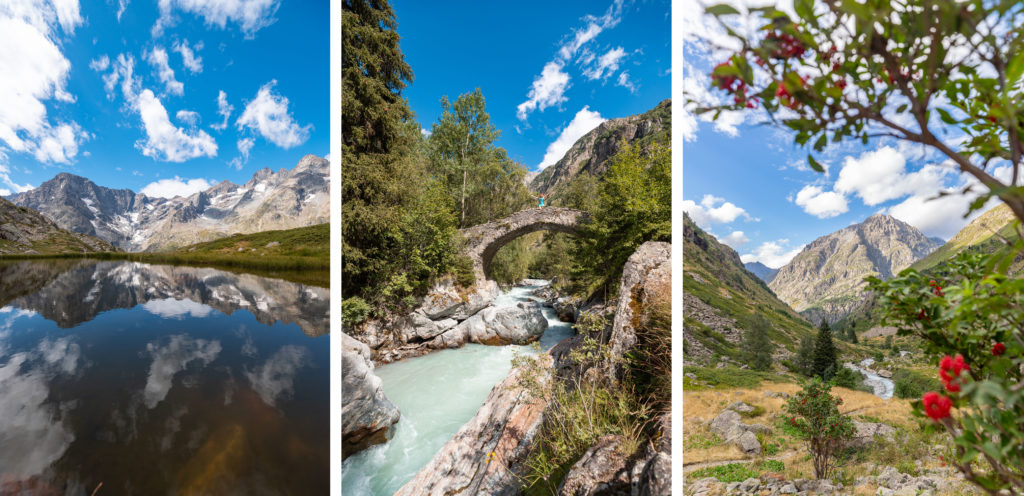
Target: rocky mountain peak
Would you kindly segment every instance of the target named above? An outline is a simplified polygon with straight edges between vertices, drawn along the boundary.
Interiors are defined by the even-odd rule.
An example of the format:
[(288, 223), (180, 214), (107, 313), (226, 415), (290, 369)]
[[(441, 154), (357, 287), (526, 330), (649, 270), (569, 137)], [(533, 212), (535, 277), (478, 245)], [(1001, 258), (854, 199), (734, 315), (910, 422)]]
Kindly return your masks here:
[(294, 168), (275, 173), (269, 168), (260, 169), (242, 187), (226, 180), (186, 197), (165, 198), (151, 197), (125, 189), (112, 189), (97, 185), (86, 178), (63, 172), (34, 189), (11, 197), (12, 202), (38, 211), (64, 229), (97, 237), (125, 250), (135, 251), (168, 249), (218, 238), (225, 235), (308, 226), (329, 221), (329, 189), (327, 161), (309, 154)]
[(888, 215), (874, 214), (862, 222), (821, 237), (808, 244), (794, 259), (781, 268), (768, 285), (781, 299), (806, 315), (813, 315), (812, 320), (824, 319), (834, 322), (856, 307), (862, 298), (865, 286), (864, 278), (870, 275), (888, 279), (941, 246), (937, 241), (926, 236), (913, 226)]

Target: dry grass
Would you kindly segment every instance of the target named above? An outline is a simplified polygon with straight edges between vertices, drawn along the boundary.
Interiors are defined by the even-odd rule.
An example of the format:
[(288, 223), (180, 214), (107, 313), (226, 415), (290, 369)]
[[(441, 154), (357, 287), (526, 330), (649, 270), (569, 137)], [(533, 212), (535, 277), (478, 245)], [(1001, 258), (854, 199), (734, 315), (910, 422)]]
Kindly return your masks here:
[[(793, 395), (802, 388), (796, 383), (773, 383), (747, 389), (724, 389), (683, 392), (683, 445), (688, 447), (683, 454), (684, 471), (726, 461), (745, 461), (756, 462), (764, 457), (782, 461), (786, 468), (780, 475), (787, 479), (810, 478), (813, 473), (812, 462), (801, 441), (782, 432), (776, 425), (776, 416), (783, 411), (786, 399), (765, 397), (766, 391), (783, 392)], [(758, 457), (744, 455), (736, 446), (720, 444), (708, 446), (706, 441), (710, 436), (704, 424), (714, 418), (730, 404), (737, 401), (742, 401), (750, 405), (764, 407), (764, 414), (743, 420), (747, 423), (762, 423), (773, 427), (775, 432), (762, 436), (762, 445), (774, 444), (777, 448), (777, 454)], [(842, 412), (856, 419), (863, 415), (871, 421), (879, 421), (908, 432), (918, 432), (917, 421), (912, 417), (910, 401), (894, 398), (886, 401), (869, 393), (841, 388), (833, 388), (832, 394), (843, 398)], [(874, 462), (869, 460), (852, 461), (843, 468), (846, 478), (868, 475)], [(874, 488), (861, 487), (853, 494), (874, 494)], [(878, 453), (880, 458), (886, 458), (885, 453)]]

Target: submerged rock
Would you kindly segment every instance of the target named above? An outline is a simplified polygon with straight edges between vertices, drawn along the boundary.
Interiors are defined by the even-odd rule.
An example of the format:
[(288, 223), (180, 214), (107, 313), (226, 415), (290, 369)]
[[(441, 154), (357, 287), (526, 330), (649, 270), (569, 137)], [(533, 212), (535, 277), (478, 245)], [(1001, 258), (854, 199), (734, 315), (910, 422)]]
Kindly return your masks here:
[(342, 332), (342, 387), (344, 392), (342, 408), (342, 442), (343, 459), (370, 446), (388, 441), (392, 433), (392, 426), (399, 420), (400, 412), (386, 397), (381, 386), (382, 380), (374, 374), (369, 347)]
[[(396, 492), (395, 496), (462, 494), (515, 495), (520, 492), (520, 481), (514, 474), (520, 469), (541, 426), (545, 404), (542, 399), (533, 397), (523, 386), (524, 368), (514, 368), (503, 381), (494, 388), (476, 415), (460, 429), (416, 475)], [(540, 374), (537, 380), (544, 382), (550, 380), (551, 358), (547, 355), (540, 356)]]

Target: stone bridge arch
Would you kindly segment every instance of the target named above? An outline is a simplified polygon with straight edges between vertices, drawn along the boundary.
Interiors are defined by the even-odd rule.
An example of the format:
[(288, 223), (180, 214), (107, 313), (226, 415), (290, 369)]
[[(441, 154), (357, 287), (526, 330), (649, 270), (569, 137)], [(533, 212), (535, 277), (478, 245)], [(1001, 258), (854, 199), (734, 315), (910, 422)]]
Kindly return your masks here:
[(488, 279), (487, 275), (494, 256), (504, 245), (523, 235), (544, 230), (577, 234), (579, 225), (589, 221), (589, 214), (580, 210), (558, 207), (538, 207), (517, 212), (503, 219), (459, 230), (465, 242), (463, 252), (473, 260), (475, 273), (478, 280)]

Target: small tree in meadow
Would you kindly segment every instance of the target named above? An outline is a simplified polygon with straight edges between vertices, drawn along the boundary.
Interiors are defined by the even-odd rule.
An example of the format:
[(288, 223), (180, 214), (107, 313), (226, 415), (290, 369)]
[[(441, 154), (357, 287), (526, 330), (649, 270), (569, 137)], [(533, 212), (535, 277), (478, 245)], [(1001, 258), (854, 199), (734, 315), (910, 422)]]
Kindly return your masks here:
[(828, 478), (834, 467), (835, 457), (853, 435), (854, 429), (851, 419), (840, 413), (838, 407), (843, 400), (830, 394), (831, 386), (814, 377), (803, 388), (789, 400), (785, 408), (786, 421), (797, 430), (800, 436), (806, 443), (808, 449), (812, 456), (815, 473), (815, 477), (819, 479)]
[(741, 345), (745, 358), (752, 369), (759, 371), (765, 371), (771, 369), (772, 357), (775, 347), (769, 335), (769, 330), (771, 326), (770, 322), (761, 315), (755, 315), (751, 322), (750, 327), (744, 334)]
[(826, 381), (830, 380), (837, 370), (837, 352), (832, 337), (832, 333), (829, 325), (827, 321), (823, 321), (820, 327), (815, 343), (812, 365), (812, 376), (819, 376), (822, 380)]

